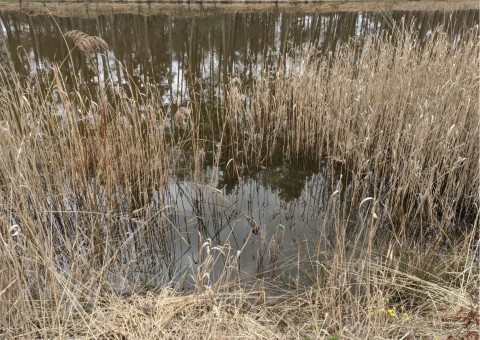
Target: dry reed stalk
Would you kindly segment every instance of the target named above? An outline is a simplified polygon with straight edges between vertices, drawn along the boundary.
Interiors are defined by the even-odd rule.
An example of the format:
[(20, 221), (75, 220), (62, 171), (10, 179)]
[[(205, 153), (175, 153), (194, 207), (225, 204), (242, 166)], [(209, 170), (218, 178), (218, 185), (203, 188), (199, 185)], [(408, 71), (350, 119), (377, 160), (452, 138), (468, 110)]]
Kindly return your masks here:
[(108, 44), (101, 38), (97, 36), (91, 36), (81, 31), (75, 30), (71, 30), (64, 33), (65, 38), (71, 40), (80, 51), (80, 52), (86, 56), (88, 56), (92, 53), (97, 52), (108, 50)]

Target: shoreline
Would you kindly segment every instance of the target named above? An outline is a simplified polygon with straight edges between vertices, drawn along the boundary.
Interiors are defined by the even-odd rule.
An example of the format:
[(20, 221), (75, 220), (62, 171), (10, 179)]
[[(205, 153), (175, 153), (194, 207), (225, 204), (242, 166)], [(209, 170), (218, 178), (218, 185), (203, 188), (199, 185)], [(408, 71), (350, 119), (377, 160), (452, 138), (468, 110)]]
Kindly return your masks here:
[(293, 2), (285, 0), (276, 1), (247, 1), (240, 3), (225, 1), (218, 2), (212, 1), (191, 3), (187, 2), (133, 2), (127, 1), (120, 3), (101, 2), (95, 3), (68, 1), (40, 2), (36, 1), (28, 2), (10, 2), (0, 1), (1, 10), (14, 11), (21, 11), (29, 15), (42, 15), (49, 14), (60, 17), (65, 16), (90, 17), (124, 13), (132, 13), (144, 15), (154, 15), (158, 14), (194, 16), (198, 17), (221, 13), (229, 13), (255, 11), (300, 12), (324, 12), (371, 11), (375, 12), (390, 11), (441, 11), (472, 10), (479, 9), (478, 2), (470, 0), (450, 1), (393, 1), (389, 0), (377, 2), (373, 1), (329, 1), (325, 2), (315, 1), (297, 1)]

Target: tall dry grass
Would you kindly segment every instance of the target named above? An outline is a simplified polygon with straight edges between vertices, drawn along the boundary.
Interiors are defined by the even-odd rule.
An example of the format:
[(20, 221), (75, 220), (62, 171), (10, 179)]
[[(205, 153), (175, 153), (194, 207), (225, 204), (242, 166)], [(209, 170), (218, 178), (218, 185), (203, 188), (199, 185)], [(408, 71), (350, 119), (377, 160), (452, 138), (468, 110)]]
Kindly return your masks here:
[[(440, 29), (434, 31), (426, 41), (421, 41), (412, 34), (396, 33), (389, 37), (386, 32), (366, 37), (363, 41), (353, 40), (339, 47), (334, 56), (317, 58), (317, 51), (311, 48), (298, 55), (279, 60), (276, 65), (266, 65), (256, 76), (252, 84), (243, 84), (236, 79), (228, 86), (223, 121), (228, 141), (233, 147), (231, 157), (238, 163), (267, 166), (281, 157), (291, 162), (320, 161), (327, 159), (330, 164), (340, 164), (356, 181), (363, 182), (366, 176), (373, 176), (376, 188), (370, 193), (404, 233), (411, 232), (411, 221), (422, 219), (422, 223), (433, 228), (454, 227), (467, 220), (471, 224), (476, 219), (479, 181), (478, 152), (479, 121), (478, 116), (478, 27), (471, 30), (461, 41), (455, 41)], [(382, 184), (385, 192), (379, 192)]]
[[(426, 336), (468, 336), (478, 327), (478, 231), (478, 47), (478, 26), (458, 41), (438, 29), (424, 42), (404, 28), (391, 37), (381, 33), (342, 45), (332, 57), (320, 58), (311, 48), (258, 73), (252, 85), (239, 80), (227, 85), (223, 109), (210, 123), (219, 127), (219, 136), (209, 137), (193, 102), (193, 113), (176, 128), (174, 115), (164, 109), (157, 94), (132, 87), (109, 98), (106, 88), (115, 88), (113, 83), (84, 93), (77, 78), (69, 85), (59, 68), (54, 68), (48, 89), (42, 89), (37, 78), (25, 81), (3, 66), (0, 71), (0, 192), (1, 220), (0, 260), (5, 264), (0, 271), (0, 336), (7, 338), (158, 338), (243, 336), (253, 338), (404, 338)], [(187, 171), (200, 179), (207, 149), (214, 149), (210, 162), (232, 164), (238, 170), (266, 166), (281, 158), (289, 163), (327, 160), (331, 176), (340, 168), (345, 177), (332, 186), (319, 239), (307, 258), (292, 258), (284, 270), (269, 273), (272, 278), (246, 284), (239, 276), (237, 249), (203, 240), (200, 249), (200, 264), (191, 270), (196, 289), (180, 293), (181, 279), (168, 288), (175, 270), (170, 240), (178, 233), (171, 218), (167, 182)], [(142, 267), (140, 245), (165, 256), (158, 269), (165, 283), (145, 293), (148, 283), (122, 290), (121, 283)], [(214, 264), (222, 262), (224, 271), (213, 279)], [(381, 230), (387, 230), (388, 237), (378, 240)]]

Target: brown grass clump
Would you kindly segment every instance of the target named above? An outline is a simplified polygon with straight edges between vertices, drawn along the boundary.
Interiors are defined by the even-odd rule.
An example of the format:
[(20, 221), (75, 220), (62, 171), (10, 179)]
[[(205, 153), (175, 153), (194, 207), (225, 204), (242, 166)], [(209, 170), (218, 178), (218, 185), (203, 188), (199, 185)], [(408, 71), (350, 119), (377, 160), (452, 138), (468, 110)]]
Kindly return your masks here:
[(101, 38), (97, 36), (91, 36), (83, 32), (76, 30), (71, 30), (64, 33), (65, 38), (73, 42), (80, 52), (86, 56), (88, 56), (92, 53), (97, 52), (108, 50), (108, 44)]
[[(313, 48), (292, 56), (257, 74), (252, 85), (240, 80), (226, 85), (226, 94), (217, 115), (201, 121), (200, 110), (192, 109), (187, 131), (171, 128), (177, 119), (166, 113), (159, 94), (150, 89), (120, 88), (110, 100), (106, 89), (114, 88), (108, 78), (105, 85), (82, 90), (76, 78), (70, 86), (58, 66), (52, 70), (52, 82), (42, 91), (39, 78), (23, 81), (14, 71), (0, 65), (0, 263), (0, 338), (144, 338), (327, 338), (463, 338), (478, 330), (478, 223), (479, 151), (478, 92), (479, 39), (477, 26), (461, 39), (452, 39), (439, 28), (424, 42), (402, 27), (394, 37), (381, 33), (340, 46), (334, 55), (321, 59)], [(326, 161), (327, 178), (334, 177), (340, 166), (344, 176), (328, 189), (324, 219), (316, 227), (320, 235), (305, 255), (286, 259), (281, 268), (264, 273), (263, 278), (253, 279), (243, 274), (238, 262), (243, 250), (228, 244), (217, 245), (200, 232), (198, 264), (182, 271), (175, 267), (175, 242), (180, 234), (173, 218), (178, 207), (167, 186), (186, 172), (198, 180), (208, 159), (216, 167), (233, 167), (235, 172), (271, 165), (278, 160), (297, 164)], [(245, 243), (256, 236), (263, 253), (278, 256), (274, 243), (262, 244), (263, 226), (229, 202), (238, 217), (246, 220), (253, 227)], [(65, 34), (85, 53), (107, 47), (104, 42), (78, 31)], [(226, 201), (217, 188), (209, 188), (219, 201)], [(214, 201), (195, 201), (208, 206)], [(183, 284), (188, 278), (194, 285)]]

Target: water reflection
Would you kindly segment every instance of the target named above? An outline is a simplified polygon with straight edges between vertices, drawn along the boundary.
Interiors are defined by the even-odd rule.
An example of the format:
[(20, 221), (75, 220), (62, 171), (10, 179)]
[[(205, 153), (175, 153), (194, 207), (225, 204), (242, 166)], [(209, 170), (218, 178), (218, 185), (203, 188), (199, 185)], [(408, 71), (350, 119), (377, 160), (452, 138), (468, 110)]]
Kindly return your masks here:
[[(368, 200), (359, 208), (351, 208), (352, 182), (339, 173), (333, 177), (326, 164), (320, 171), (306, 170), (284, 167), (261, 171), (249, 177), (231, 178), (220, 171), (217, 181), (210, 181), (218, 170), (211, 166), (206, 169), (202, 183), (186, 180), (171, 180), (163, 191), (152, 194), (154, 198), (141, 212), (135, 212), (129, 222), (118, 228), (126, 231), (118, 235), (118, 252), (124, 261), (114, 275), (114, 280), (121, 290), (127, 290), (140, 286), (155, 286), (172, 279), (180, 281), (188, 287), (195, 284), (195, 279), (190, 273), (200, 271), (205, 264), (205, 242), (211, 240), (211, 247), (219, 247), (221, 255), (219, 260), (211, 264), (210, 279), (215, 279), (216, 275), (224, 274), (226, 262), (232, 258), (236, 259), (234, 270), (236, 275), (255, 274), (260, 276), (285, 274), (286, 264), (297, 263), (307, 259), (315, 251), (328, 257), (340, 243), (349, 255), (358, 252), (368, 244), (378, 249), (388, 246), (389, 238), (379, 233), (373, 241), (370, 232), (363, 227), (372, 207)], [(365, 187), (358, 193), (364, 198), (373, 194), (368, 178)], [(381, 219), (386, 216), (381, 208), (377, 208)], [(253, 230), (252, 220), (259, 229)]]
[[(124, 279), (135, 283), (138, 270), (142, 270), (142, 276), (145, 284), (157, 284), (167, 271), (171, 277), (178, 277), (202, 263), (202, 243), (211, 238), (213, 246), (220, 245), (233, 256), (241, 249), (238, 265), (241, 272), (256, 273), (267, 271), (271, 274), (280, 266), (294, 258), (308, 256), (308, 250), (317, 249), (320, 245), (324, 250), (334, 246), (338, 236), (331, 226), (336, 215), (344, 205), (338, 197), (332, 194), (337, 188), (339, 178), (328, 178), (326, 168), (319, 172), (307, 171), (301, 172), (286, 168), (278, 168), (260, 172), (249, 178), (234, 179), (229, 189), (227, 183), (233, 180), (221, 173), (219, 183), (207, 183), (217, 169), (209, 167), (204, 174), (206, 184), (200, 184), (190, 181), (173, 181), (168, 184), (166, 197), (156, 197), (147, 210), (151, 209), (129, 226), (129, 231), (134, 237), (135, 241), (123, 249), (125, 256), (124, 266), (121, 271), (126, 273)], [(158, 215), (159, 207), (164, 213), (163, 218), (158, 218), (159, 225), (145, 229), (143, 221), (154, 221)], [(224, 262), (218, 260), (211, 273), (222, 273)], [(352, 229), (348, 231), (349, 238), (354, 238), (358, 232), (352, 223)], [(252, 220), (257, 224), (258, 230), (252, 230)], [(320, 239), (320, 235), (325, 238), (324, 244)], [(339, 195), (349, 196), (347, 192)], [(170, 203), (163, 209), (165, 202)]]
[[(169, 16), (165, 15), (142, 16), (133, 14), (121, 14), (103, 15), (93, 18), (63, 17), (56, 18), (46, 15), (30, 16), (20, 12), (0, 11), (0, 59), (3, 64), (9, 65), (18, 73), (30, 77), (50, 70), (53, 63), (62, 63), (63, 72), (72, 72), (89, 84), (110, 80), (118, 86), (132, 85), (141, 88), (154, 87), (162, 93), (165, 106), (179, 96), (182, 102), (200, 96), (214, 104), (218, 86), (236, 75), (247, 81), (252, 77), (253, 69), (261, 67), (267, 60), (275, 61), (293, 49), (312, 46), (324, 54), (332, 53), (334, 58), (337, 46), (353, 37), (360, 38), (370, 32), (381, 29), (392, 30), (394, 25), (409, 25), (415, 19), (414, 28), (421, 39), (431, 34), (431, 29), (443, 24), (451, 33), (460, 34), (478, 23), (478, 10), (451, 12), (398, 12), (384, 13), (362, 12), (324, 13), (243, 13), (225, 14), (202, 17)], [(68, 50), (61, 33), (73, 29), (83, 31), (91, 35), (99, 35), (108, 42), (110, 49), (104, 56), (97, 55), (94, 61), (87, 61), (77, 53), (73, 54), (74, 68), (68, 61)], [(101, 69), (98, 75), (86, 66), (90, 62), (96, 62)]]

